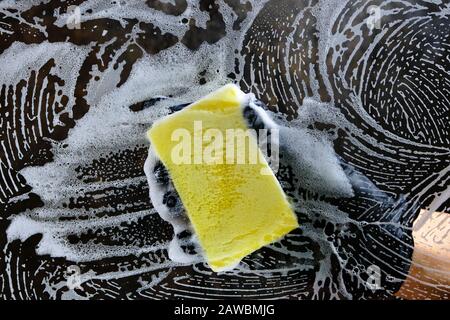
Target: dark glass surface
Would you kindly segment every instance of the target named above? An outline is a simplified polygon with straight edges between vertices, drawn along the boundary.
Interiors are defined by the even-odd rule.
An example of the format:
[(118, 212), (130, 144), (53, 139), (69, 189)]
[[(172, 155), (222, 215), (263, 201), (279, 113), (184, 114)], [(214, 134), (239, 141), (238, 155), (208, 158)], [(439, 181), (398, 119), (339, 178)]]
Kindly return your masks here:
[[(0, 297), (20, 299), (85, 298), (97, 299), (238, 298), (346, 299), (351, 298), (393, 298), (409, 273), (413, 250), (412, 225), (422, 208), (435, 204), (434, 210), (449, 212), (448, 192), (450, 173), (450, 1), (415, 1), (364, 1), (275, 0), (263, 1), (231, 0), (165, 1), (50, 1), (44, 3), (20, 1), (15, 5), (0, 3), (0, 71), (3, 75), (0, 92)], [(333, 147), (355, 190), (354, 198), (336, 198), (300, 185), (289, 162), (281, 162), (278, 177), (289, 197), (300, 200), (305, 209), (297, 212), (301, 227), (279, 243), (256, 252), (243, 260), (244, 271), (214, 275), (205, 264), (177, 266), (169, 262), (165, 245), (172, 237), (172, 228), (154, 213), (148, 194), (148, 186), (142, 169), (147, 155), (145, 132), (152, 120), (148, 113), (162, 102), (169, 107), (185, 103), (190, 90), (211, 91), (225, 80), (238, 84), (245, 92), (253, 92), (269, 109), (288, 121), (298, 121), (303, 107), (315, 101), (339, 110), (338, 121), (326, 112), (307, 128), (333, 137)], [(143, 95), (105, 111), (125, 115), (123, 127), (120, 121), (111, 122), (111, 113), (101, 115), (102, 97), (116, 90), (118, 101), (134, 87), (139, 91), (139, 63), (174, 51), (184, 54), (171, 56), (181, 73), (158, 70), (142, 81), (156, 88), (151, 96)], [(102, 135), (101, 127), (113, 123), (122, 137), (131, 133), (129, 143)], [(75, 144), (71, 134), (78, 127), (90, 129), (77, 139), (99, 135), (99, 142)], [(368, 287), (371, 265), (381, 270), (381, 288), (374, 290)], [(448, 288), (430, 281), (429, 289), (438, 297), (448, 297)], [(67, 284), (79, 271), (82, 281), (70, 290)], [(43, 248), (63, 248), (64, 252), (38, 251)], [(21, 236), (7, 231), (13, 225)], [(161, 82), (171, 87), (157, 91)], [(203, 66), (189, 71), (198, 60)], [(343, 211), (345, 220), (335, 214)]]

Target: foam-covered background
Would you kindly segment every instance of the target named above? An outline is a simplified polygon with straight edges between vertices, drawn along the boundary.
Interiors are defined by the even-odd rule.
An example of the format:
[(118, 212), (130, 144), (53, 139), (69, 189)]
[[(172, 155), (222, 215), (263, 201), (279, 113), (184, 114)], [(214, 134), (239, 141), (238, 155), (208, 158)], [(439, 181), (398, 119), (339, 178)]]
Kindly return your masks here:
[[(391, 298), (408, 276), (413, 248), (412, 225), (422, 208), (450, 212), (450, 0), (195, 0), (61, 1), (0, 1), (0, 298), (31, 299), (68, 298), (88, 299), (111, 298), (150, 299), (179, 298)], [(182, 264), (168, 260), (167, 247), (173, 236), (171, 226), (159, 218), (151, 204), (143, 168), (149, 146), (144, 133), (154, 120), (170, 112), (170, 106), (191, 102), (230, 81), (260, 98), (292, 133), (284, 145), (290, 151), (282, 156), (278, 177), (286, 193), (295, 201), (301, 227), (279, 242), (262, 249), (247, 257), (235, 271), (213, 274), (202, 262)], [(327, 156), (333, 148), (353, 188), (354, 197), (343, 197), (333, 161)], [(441, 282), (422, 283), (433, 296), (449, 298), (448, 271)], [(367, 287), (370, 266), (380, 267), (382, 289), (374, 291)], [(66, 285), (74, 265), (82, 280), (76, 289)], [(380, 17), (375, 28), (369, 28), (370, 6), (377, 8)], [(446, 236), (450, 221), (444, 212), (439, 223)], [(449, 251), (449, 241), (447, 236), (431, 239)], [(411, 296), (421, 298), (424, 293), (413, 288)]]

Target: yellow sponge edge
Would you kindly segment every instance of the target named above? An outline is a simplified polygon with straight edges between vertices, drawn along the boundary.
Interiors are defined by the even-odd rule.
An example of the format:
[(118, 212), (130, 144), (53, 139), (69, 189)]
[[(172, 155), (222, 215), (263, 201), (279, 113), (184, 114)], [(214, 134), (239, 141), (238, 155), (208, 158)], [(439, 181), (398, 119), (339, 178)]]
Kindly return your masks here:
[[(166, 117), (154, 123), (148, 132), (148, 137), (156, 153), (169, 171), (175, 187), (179, 194), (211, 269), (217, 272), (232, 268), (244, 257), (262, 247), (279, 239), (294, 229), (298, 227), (297, 219), (279, 183), (258, 148), (256, 139), (247, 139), (247, 152), (237, 145), (235, 152), (248, 154), (249, 148), (256, 148), (259, 157), (257, 163), (250, 163), (249, 156), (245, 155), (246, 163), (226, 163), (227, 157), (225, 149), (217, 151), (217, 158), (223, 162), (196, 162), (192, 154), (191, 163), (181, 163), (174, 161), (173, 152), (181, 140), (173, 141), (173, 134), (178, 128), (191, 133), (192, 139), (191, 150), (195, 150), (195, 142), (199, 143), (206, 148), (211, 142), (200, 141), (197, 139), (209, 129), (219, 130), (226, 137), (226, 129), (248, 129), (242, 114), (242, 106), (247, 96), (235, 85), (227, 85), (182, 110)], [(203, 125), (199, 133), (198, 121)], [(261, 174), (263, 168), (270, 174)], [(193, 124), (197, 120), (197, 127)]]

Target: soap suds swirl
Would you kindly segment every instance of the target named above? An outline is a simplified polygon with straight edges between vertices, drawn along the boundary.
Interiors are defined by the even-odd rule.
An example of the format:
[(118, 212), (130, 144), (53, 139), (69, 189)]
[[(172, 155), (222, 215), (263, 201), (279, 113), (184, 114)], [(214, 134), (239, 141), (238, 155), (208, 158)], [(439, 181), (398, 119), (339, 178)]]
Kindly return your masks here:
[[(406, 0), (364, 1), (321, 0), (213, 1), (149, 1), (105, 2), (78, 0), (71, 3), (80, 7), (81, 29), (70, 29), (64, 24), (71, 12), (67, 4), (59, 0), (0, 3), (0, 111), (0, 248), (0, 298), (34, 299), (51, 298), (202, 298), (206, 297), (291, 298), (390, 298), (404, 280), (410, 267), (413, 241), (411, 228), (419, 209), (430, 205), (448, 213), (449, 157), (450, 149), (448, 120), (449, 60), (449, 1)], [(143, 169), (149, 147), (144, 134), (153, 121), (171, 112), (174, 106), (191, 102), (232, 80), (247, 92), (253, 92), (276, 121), (306, 137), (286, 145), (308, 148), (308, 141), (328, 142), (351, 184), (355, 197), (334, 197), (332, 187), (323, 195), (314, 183), (305, 184), (305, 171), (287, 154), (277, 175), (289, 197), (297, 200), (301, 228), (284, 239), (247, 257), (236, 271), (215, 275), (203, 264), (177, 264), (168, 257), (168, 247), (174, 234), (171, 225), (160, 218), (148, 198), (149, 189)], [(373, 292), (365, 286), (364, 271), (373, 263), (381, 267), (383, 290)], [(382, 8), (381, 30), (369, 31), (364, 23), (369, 5), (377, 5)], [(67, 268), (73, 265), (80, 267), (83, 290), (67, 288)], [(448, 297), (448, 288), (435, 283), (428, 283), (437, 296)]]

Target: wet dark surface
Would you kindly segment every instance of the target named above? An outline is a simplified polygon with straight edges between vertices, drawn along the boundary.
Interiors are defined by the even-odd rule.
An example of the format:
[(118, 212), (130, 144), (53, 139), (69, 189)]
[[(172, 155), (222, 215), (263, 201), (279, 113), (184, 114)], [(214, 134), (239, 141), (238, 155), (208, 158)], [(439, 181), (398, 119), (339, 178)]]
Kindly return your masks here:
[[(72, 28), (56, 19), (74, 5), (83, 8), (83, 0), (63, 2), (52, 0), (45, 3), (0, 7), (0, 59), (19, 44), (26, 47), (68, 44), (84, 50), (71, 72), (72, 80), (61, 69), (61, 58), (47, 58), (44, 54), (23, 74), (0, 82), (0, 248), (0, 297), (7, 299), (90, 298), (96, 299), (201, 298), (392, 298), (408, 274), (413, 249), (412, 224), (420, 211), (448, 191), (450, 174), (450, 1), (348, 1), (330, 9), (324, 0), (270, 0), (266, 2), (252, 2), (244, 0), (211, 0), (162, 2), (155, 0), (142, 1), (138, 4), (156, 18), (152, 22), (127, 15), (119, 19), (115, 13), (108, 17), (88, 17), (96, 10), (83, 9), (83, 20), (78, 28)], [(20, 172), (26, 167), (40, 167), (55, 161), (55, 144), (63, 151), (69, 135), (96, 106), (89, 94), (111, 70), (117, 70), (117, 76), (108, 91), (124, 88), (140, 60), (178, 47), (195, 52), (226, 40), (230, 32), (239, 35), (234, 41), (239, 49), (230, 50), (232, 65), (226, 73), (229, 81), (239, 84), (244, 91), (253, 93), (273, 111), (289, 121), (297, 119), (307, 97), (336, 107), (346, 121), (315, 121), (309, 127), (335, 137), (334, 148), (354, 188), (355, 196), (351, 198), (336, 198), (300, 187), (289, 160), (282, 160), (278, 177), (288, 195), (304, 204), (305, 210), (297, 212), (300, 224), (309, 228), (297, 230), (278, 243), (260, 250), (244, 260), (244, 269), (232, 274), (214, 274), (203, 264), (181, 266), (170, 264), (164, 244), (173, 237), (170, 226), (153, 213), (143, 169), (148, 147), (144, 139), (131, 139), (130, 145), (117, 147), (114, 151), (101, 145), (80, 153), (98, 154), (93, 160), (73, 165), (73, 176), (82, 187), (58, 203), (49, 203)], [(16, 216), (24, 213), (36, 221), (53, 225), (87, 223), (83, 228), (57, 229), (56, 233), (74, 253), (53, 257), (35, 252), (44, 237), (43, 232), (31, 232), (27, 237), (7, 239), (6, 231)], [(126, 108), (137, 117), (166, 99), (149, 95), (141, 102), (132, 103)], [(67, 268), (75, 264), (84, 276), (79, 288), (67, 288)], [(367, 288), (368, 268), (373, 265), (380, 267), (382, 290)], [(371, 4), (383, 10), (378, 27), (371, 31), (367, 24), (367, 9)], [(199, 71), (199, 84), (209, 85), (210, 73)], [(435, 210), (450, 212), (450, 201), (444, 199)], [(178, 26), (173, 33), (162, 22), (165, 16)], [(449, 289), (437, 285), (434, 290), (443, 295)], [(3, 59), (19, 69), (21, 61)], [(41, 213), (57, 210), (63, 214), (46, 216)], [(102, 8), (118, 6), (116, 2), (104, 2)], [(344, 220), (334, 215), (337, 211), (346, 213)]]

